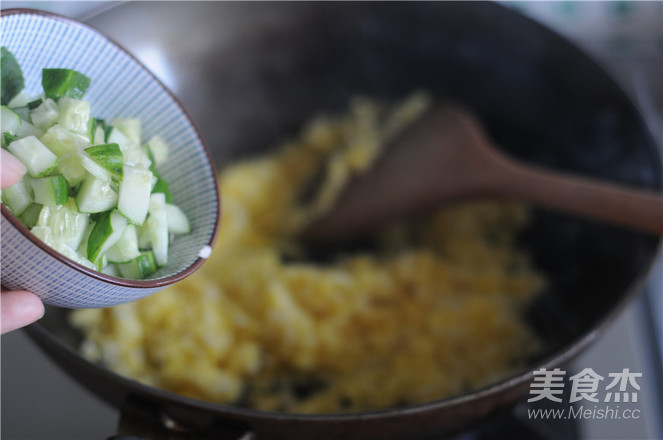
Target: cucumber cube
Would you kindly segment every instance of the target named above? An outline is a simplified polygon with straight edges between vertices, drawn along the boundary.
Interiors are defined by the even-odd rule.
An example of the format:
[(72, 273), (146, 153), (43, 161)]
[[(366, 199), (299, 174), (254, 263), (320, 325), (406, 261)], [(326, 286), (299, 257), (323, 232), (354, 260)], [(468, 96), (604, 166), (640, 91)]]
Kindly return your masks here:
[(20, 128), (17, 129), (16, 134), (19, 138), (21, 138), (29, 136), (33, 136), (39, 138), (44, 134), (43, 130), (39, 129), (23, 118)]
[(34, 192), (34, 201), (40, 204), (53, 207), (54, 206), (62, 205), (67, 202), (68, 196), (68, 191), (66, 179), (61, 175), (54, 176), (31, 179), (30, 183)]
[(148, 215), (147, 219), (141, 230), (141, 239), (140, 237), (141, 246), (149, 245), (153, 251), (158, 265), (162, 266), (168, 263), (168, 252), (169, 236), (165, 197), (163, 193), (153, 193), (150, 197)]
[(31, 228), (37, 225), (38, 220), (40, 212), (42, 208), (42, 205), (36, 203), (32, 203), (31, 205), (26, 208), (20, 216), (19, 219), (26, 227)]
[(117, 267), (122, 277), (133, 279), (144, 279), (155, 273), (158, 267), (154, 255), (153, 251), (146, 251), (141, 253), (138, 257), (127, 263), (118, 264)]
[(21, 92), (10, 101), (7, 105), (8, 107), (12, 108), (25, 107), (29, 107), (29, 105), (32, 99), (30, 95), (25, 92)]
[(150, 171), (137, 167), (125, 165), (123, 169), (123, 179), (120, 185), (118, 199), (118, 210), (132, 223), (138, 225), (143, 225), (148, 212), (153, 175)]
[(65, 178), (70, 186), (76, 186), (88, 175), (87, 170), (83, 167), (81, 158), (77, 151), (72, 151), (65, 154), (58, 159), (57, 165), (57, 169)]
[(89, 123), (91, 117), (90, 110), (90, 102), (67, 97), (63, 97), (58, 101), (59, 111), (59, 116), (57, 122), (65, 128), (79, 134), (86, 136), (88, 135)]
[(13, 110), (8, 107), (4, 105), (0, 107), (0, 123), (1, 131), (4, 133), (16, 134), (17, 131), (21, 125), (22, 121), (20, 115)]
[(171, 204), (167, 203), (165, 207), (167, 216), (168, 226), (168, 230), (169, 232), (177, 235), (186, 234), (191, 232), (191, 228), (190, 223), (186, 215), (178, 206)]
[(50, 151), (47, 147), (34, 136), (28, 136), (17, 140), (8, 145), (7, 149), (25, 165), (30, 176), (34, 177), (38, 177), (49, 174), (55, 168), (57, 160), (57, 156)]
[(109, 263), (125, 263), (134, 259), (140, 255), (140, 251), (138, 245), (137, 231), (135, 225), (130, 224), (125, 228), (124, 232), (116, 244), (110, 247), (106, 253)]
[(125, 164), (134, 166), (138, 166), (149, 169), (152, 164), (144, 149), (135, 144), (131, 144), (133, 145), (123, 151)]
[(122, 131), (117, 128), (113, 126), (108, 126), (106, 130), (106, 143), (114, 143), (118, 144), (122, 152), (125, 153), (130, 149), (137, 145), (129, 139)]
[(116, 128), (128, 138), (132, 142), (137, 145), (141, 143), (141, 121), (137, 118), (117, 118), (112, 121), (111, 125)]
[(113, 210), (98, 219), (87, 241), (87, 258), (93, 262), (97, 262), (99, 258), (103, 256), (107, 250), (115, 244), (121, 237), (128, 223), (125, 217), (119, 214), (117, 210)]
[(25, 177), (18, 182), (10, 187), (2, 190), (2, 201), (10, 210), (15, 216), (19, 216), (33, 203), (32, 188), (26, 181)]
[(148, 147), (154, 160), (154, 165), (158, 167), (159, 166), (167, 161), (169, 156), (169, 147), (163, 140), (160, 136), (156, 135), (150, 139), (146, 145), (147, 149)]
[(46, 99), (37, 107), (30, 111), (30, 117), (34, 126), (42, 130), (47, 130), (57, 122), (59, 115), (58, 105), (51, 99)]
[(54, 125), (49, 128), (41, 138), (41, 142), (45, 145), (55, 154), (60, 157), (70, 152), (85, 148), (89, 146), (89, 143), (86, 138), (67, 129), (60, 125)]
[(46, 226), (34, 226), (31, 231), (36, 237), (40, 239), (52, 248), (66, 257), (82, 265), (91, 269), (96, 269), (98, 268), (82, 255), (63, 243), (53, 238), (53, 235), (50, 227)]
[(52, 239), (60, 242), (72, 249), (77, 249), (83, 239), (89, 220), (89, 215), (78, 212), (74, 198), (69, 198), (65, 204), (57, 207), (44, 206), (39, 215), (37, 226), (47, 226), (50, 228)]
[(83, 181), (76, 196), (76, 203), (80, 212), (87, 213), (96, 213), (108, 211), (117, 205), (118, 197), (117, 193), (111, 188), (110, 184), (92, 176), (88, 176)]

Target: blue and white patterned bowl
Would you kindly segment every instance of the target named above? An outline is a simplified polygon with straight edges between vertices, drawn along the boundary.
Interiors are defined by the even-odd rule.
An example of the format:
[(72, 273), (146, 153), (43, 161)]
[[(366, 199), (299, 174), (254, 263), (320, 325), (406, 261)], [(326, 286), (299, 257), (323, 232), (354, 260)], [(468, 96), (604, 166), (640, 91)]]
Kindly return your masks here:
[(177, 100), (155, 77), (130, 54), (96, 30), (71, 19), (35, 10), (2, 10), (0, 45), (5, 46), (14, 54), (23, 71), (27, 93), (34, 96), (41, 92), (41, 68), (74, 68), (93, 80), (84, 98), (91, 102), (93, 116), (109, 119), (120, 116), (141, 118), (145, 140), (157, 133), (171, 146), (170, 159), (159, 171), (169, 183), (174, 200), (187, 214), (192, 226), (191, 234), (178, 237), (171, 246), (168, 263), (147, 280), (129, 280), (108, 276), (88, 269), (57, 253), (34, 236), (3, 206), (1, 229), (1, 275), (3, 288), (12, 290), (23, 289), (33, 291), (47, 304), (72, 308), (106, 307), (140, 299), (188, 276), (202, 264), (216, 238), (220, 212), (220, 204), (215, 169), (209, 152), (197, 129)]

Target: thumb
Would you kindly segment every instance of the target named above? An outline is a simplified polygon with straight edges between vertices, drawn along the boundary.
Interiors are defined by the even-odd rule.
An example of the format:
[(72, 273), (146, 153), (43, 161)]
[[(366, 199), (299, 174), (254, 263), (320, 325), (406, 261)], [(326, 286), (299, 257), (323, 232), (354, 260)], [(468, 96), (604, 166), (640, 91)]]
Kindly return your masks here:
[(1, 167), (0, 172), (0, 188), (5, 188), (11, 186), (19, 181), (26, 172), (26, 168), (19, 160), (4, 149), (0, 149), (0, 163)]

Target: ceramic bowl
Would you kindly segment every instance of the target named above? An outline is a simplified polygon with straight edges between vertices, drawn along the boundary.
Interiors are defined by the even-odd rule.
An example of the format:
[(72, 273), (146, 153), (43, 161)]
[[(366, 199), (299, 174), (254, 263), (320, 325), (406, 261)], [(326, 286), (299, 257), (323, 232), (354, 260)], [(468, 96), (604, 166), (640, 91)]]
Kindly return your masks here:
[(208, 149), (195, 125), (172, 93), (129, 53), (95, 29), (71, 19), (38, 10), (2, 10), (0, 44), (7, 47), (17, 58), (25, 78), (25, 91), (33, 97), (41, 92), (41, 68), (69, 68), (82, 72), (92, 80), (84, 99), (90, 101), (93, 115), (109, 120), (119, 116), (139, 118), (142, 122), (144, 140), (158, 133), (170, 147), (170, 160), (160, 167), (160, 173), (169, 182), (174, 201), (188, 216), (192, 227), (190, 234), (176, 238), (170, 246), (169, 262), (146, 280), (131, 280), (109, 276), (86, 268), (63, 256), (44, 244), (16, 219), (6, 207), (2, 206), (1, 242), (2, 256), (1, 276), (3, 289), (33, 291), (47, 304), (71, 308), (107, 307), (140, 299), (188, 276), (203, 263), (215, 241), (220, 215), (220, 206), (215, 167)]

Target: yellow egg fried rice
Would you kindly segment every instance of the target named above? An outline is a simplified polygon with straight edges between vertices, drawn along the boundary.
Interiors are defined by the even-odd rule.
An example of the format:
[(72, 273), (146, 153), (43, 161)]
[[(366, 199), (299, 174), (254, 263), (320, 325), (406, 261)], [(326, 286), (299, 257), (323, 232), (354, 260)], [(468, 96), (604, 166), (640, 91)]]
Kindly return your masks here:
[[(387, 140), (421, 113), (429, 99), (424, 95), (415, 95), (394, 108), (364, 99), (355, 100), (347, 114), (335, 117), (320, 116), (312, 120), (299, 136), (266, 156), (245, 159), (220, 171), (223, 212), (219, 238), (210, 259), (193, 276), (144, 300), (111, 308), (74, 311), (71, 321), (84, 332), (83, 354), (119, 373), (156, 387), (207, 401), (244, 405), (264, 410), (313, 413), (382, 409), (444, 398), (500, 380), (517, 371), (538, 349), (537, 340), (522, 318), (525, 310), (544, 282), (515, 243), (515, 234), (526, 223), (527, 210), (519, 204), (493, 201), (472, 201), (447, 207), (420, 218), (376, 232), (376, 249), (339, 255), (327, 262), (310, 262), (295, 236), (313, 217), (328, 209), (349, 178), (369, 166)], [(315, 195), (303, 203), (302, 191), (317, 180)]]

